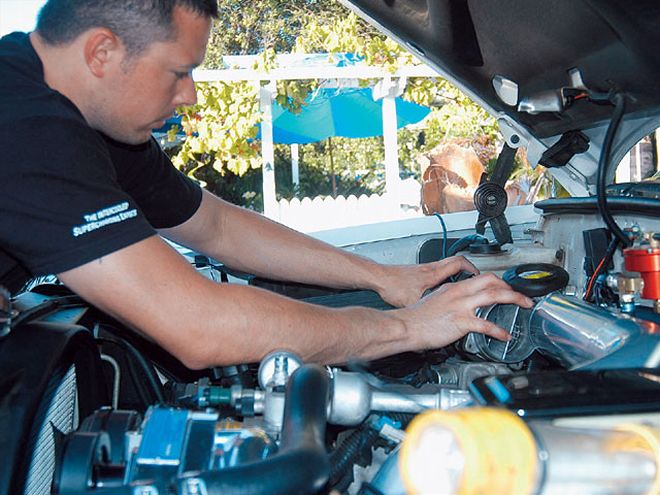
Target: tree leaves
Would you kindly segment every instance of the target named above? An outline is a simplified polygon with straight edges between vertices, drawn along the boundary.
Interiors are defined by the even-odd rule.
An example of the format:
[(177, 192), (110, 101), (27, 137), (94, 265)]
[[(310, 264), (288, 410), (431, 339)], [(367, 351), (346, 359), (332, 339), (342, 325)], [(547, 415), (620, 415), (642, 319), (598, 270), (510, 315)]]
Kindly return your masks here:
[[(254, 68), (268, 72), (276, 67), (276, 54), (285, 52), (342, 54), (351, 53), (369, 65), (380, 66), (394, 73), (400, 66), (418, 63), (411, 54), (335, 2), (320, 0), (262, 0), (258, 2), (243, 0), (219, 0), (221, 17), (213, 28), (205, 62), (205, 68), (225, 68), (222, 55), (239, 54), (260, 54)], [(239, 177), (261, 166), (260, 146), (255, 140), (261, 116), (258, 98), (258, 85), (251, 81), (197, 83), (198, 104), (178, 110), (182, 115), (181, 128), (187, 137), (173, 159), (173, 163), (183, 171), (210, 184), (218, 183), (214, 174), (227, 178), (228, 173)], [(403, 98), (435, 108), (427, 122), (425, 130), (399, 130), (400, 161), (411, 173), (418, 174), (417, 155), (430, 149), (445, 139), (455, 137), (494, 138), (498, 135), (495, 120), (444, 79), (412, 78), (408, 82)], [(383, 159), (382, 138), (370, 138), (361, 140), (333, 139), (335, 163), (340, 185), (366, 192), (375, 192), (383, 188), (384, 178), (380, 169)], [(320, 83), (316, 80), (278, 80), (276, 86), (276, 102), (295, 113), (300, 111), (307, 97)], [(322, 144), (302, 146), (301, 168), (317, 169), (328, 177), (328, 167)], [(236, 196), (254, 202), (256, 197), (244, 192)], [(177, 131), (170, 130), (167, 137), (174, 141)], [(313, 185), (306, 184), (309, 193), (313, 194)], [(325, 187), (319, 183), (317, 191)]]

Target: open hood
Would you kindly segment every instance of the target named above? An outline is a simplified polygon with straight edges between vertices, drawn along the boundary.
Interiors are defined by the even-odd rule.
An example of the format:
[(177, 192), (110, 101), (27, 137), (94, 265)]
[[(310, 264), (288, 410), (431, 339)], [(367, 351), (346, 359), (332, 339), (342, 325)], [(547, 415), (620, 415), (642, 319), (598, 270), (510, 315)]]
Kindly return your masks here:
[(504, 135), (510, 145), (527, 147), (530, 162), (536, 164), (544, 151), (568, 131), (581, 131), (590, 141), (588, 151), (574, 156), (567, 166), (551, 170), (573, 195), (593, 194), (600, 149), (613, 107), (606, 103), (595, 103), (587, 98), (572, 98), (584, 89), (594, 92), (623, 91), (627, 96), (626, 116), (614, 142), (612, 160), (619, 160), (633, 144), (660, 125), (660, 10), (660, 3), (655, 0), (622, 1), (614, 0), (341, 0), (351, 9), (405, 46), (463, 90), (497, 117)]

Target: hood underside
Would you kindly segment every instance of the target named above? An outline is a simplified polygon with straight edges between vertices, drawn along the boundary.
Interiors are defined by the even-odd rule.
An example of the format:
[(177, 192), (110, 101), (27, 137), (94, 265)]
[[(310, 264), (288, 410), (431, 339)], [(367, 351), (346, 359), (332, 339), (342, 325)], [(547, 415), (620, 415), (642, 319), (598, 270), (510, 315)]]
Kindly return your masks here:
[[(497, 76), (516, 83), (518, 90), (517, 102), (548, 91), (575, 86), (569, 72), (578, 69), (586, 89), (599, 92), (622, 91), (627, 95), (627, 118), (657, 121), (660, 112), (660, 3), (656, 0), (478, 0), (342, 0), (346, 5), (396, 39), (495, 114), (501, 116), (505, 114), (530, 136), (546, 144), (567, 131), (591, 129), (592, 153), (599, 150), (603, 132), (593, 132), (605, 127), (612, 113), (612, 106), (583, 99), (577, 100), (561, 112), (552, 111), (533, 114), (519, 111), (517, 105), (504, 103), (493, 86), (493, 79)], [(593, 176), (592, 165), (582, 176)], [(620, 136), (619, 143), (627, 140), (626, 136)], [(636, 129), (648, 126), (635, 124)]]

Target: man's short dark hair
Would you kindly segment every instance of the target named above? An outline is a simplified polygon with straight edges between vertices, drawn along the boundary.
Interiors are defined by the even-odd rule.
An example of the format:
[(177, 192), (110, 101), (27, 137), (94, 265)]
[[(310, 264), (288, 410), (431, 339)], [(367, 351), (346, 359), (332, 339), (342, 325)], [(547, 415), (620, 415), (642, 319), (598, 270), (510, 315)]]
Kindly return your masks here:
[(172, 40), (177, 36), (173, 28), (173, 14), (175, 7), (179, 6), (199, 15), (216, 18), (218, 14), (217, 0), (48, 0), (39, 13), (36, 30), (48, 44), (57, 45), (72, 41), (87, 30), (96, 27), (108, 28), (117, 35), (125, 46), (129, 57), (144, 51), (152, 42)]

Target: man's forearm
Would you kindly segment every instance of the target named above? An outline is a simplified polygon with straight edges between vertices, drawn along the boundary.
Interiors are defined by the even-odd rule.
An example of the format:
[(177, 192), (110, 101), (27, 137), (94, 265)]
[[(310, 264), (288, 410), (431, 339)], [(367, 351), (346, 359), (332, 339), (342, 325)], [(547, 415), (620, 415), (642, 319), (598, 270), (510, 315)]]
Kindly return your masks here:
[(216, 284), (201, 276), (173, 250), (155, 237), (73, 270), (60, 274), (61, 279), (70, 287), (95, 305), (148, 337), (174, 355), (190, 368), (197, 368), (257, 361), (273, 349), (287, 349), (299, 354), (308, 361), (324, 363), (342, 362), (351, 357), (374, 358), (410, 349), (412, 345), (404, 323), (394, 312), (382, 312), (365, 308), (330, 309), (293, 300), (254, 287), (232, 284)]
[(198, 212), (185, 223), (175, 228), (162, 231), (163, 235), (217, 259), (231, 267), (268, 278), (320, 285), (336, 288), (355, 288), (376, 290), (385, 301), (397, 307), (407, 306), (416, 302), (427, 289), (434, 287), (460, 270), (476, 272), (476, 268), (463, 258), (451, 258), (438, 262), (421, 265), (381, 265), (373, 261), (334, 247), (281, 225), (253, 212), (232, 205), (204, 191), (203, 200)]
[[(412, 349), (412, 344), (403, 321), (393, 312), (385, 312), (364, 308), (332, 309), (300, 302), (252, 287), (229, 285), (207, 287), (206, 295), (214, 305), (210, 305), (203, 310), (196, 321), (198, 326), (194, 331), (199, 347), (192, 352), (196, 360), (187, 363), (190, 367), (203, 368), (221, 364), (234, 364), (238, 362), (255, 362), (274, 349), (290, 350), (301, 356), (306, 362), (329, 363), (340, 363), (352, 358), (373, 359)], [(186, 340), (188, 346), (192, 339), (188, 336)]]
[[(251, 211), (231, 205), (205, 192), (199, 216), (191, 220), (191, 224), (163, 232), (168, 236), (218, 260), (233, 268), (269, 278), (321, 285), (337, 288), (367, 288), (376, 289), (381, 277), (381, 266), (372, 261), (337, 248), (288, 228)], [(200, 231), (208, 235), (199, 236)], [(204, 223), (199, 226), (193, 222)]]
[(198, 274), (181, 256), (156, 235), (59, 275), (64, 283), (91, 303), (146, 335), (192, 368), (256, 361), (272, 350), (287, 349), (298, 353), (307, 360), (324, 363), (341, 362), (351, 357), (374, 358), (404, 351), (441, 347), (455, 341), (469, 331), (478, 331), (504, 339), (507, 333), (490, 322), (475, 317), (476, 308), (496, 303), (529, 306), (533, 303), (493, 275), (481, 276), (455, 284), (448, 284), (422, 300), (405, 308), (385, 312), (362, 308), (330, 309), (293, 300), (250, 286), (214, 283)]

